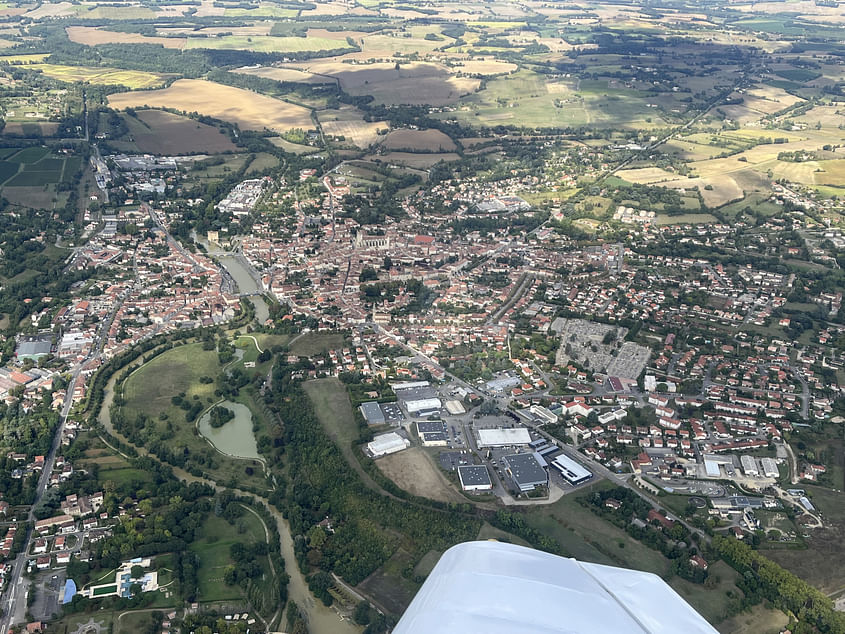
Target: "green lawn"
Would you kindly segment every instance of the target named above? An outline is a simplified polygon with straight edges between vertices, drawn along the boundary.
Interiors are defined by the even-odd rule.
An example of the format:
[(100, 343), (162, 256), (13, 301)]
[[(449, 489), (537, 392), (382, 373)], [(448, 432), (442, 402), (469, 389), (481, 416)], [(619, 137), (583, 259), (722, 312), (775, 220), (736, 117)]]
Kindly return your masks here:
[(184, 392), (189, 400), (196, 396), (203, 400), (214, 396), (214, 384), (203, 384), (199, 382), (200, 377), (205, 376), (216, 378), (220, 370), (216, 351), (203, 350), (200, 343), (179, 346), (157, 356), (131, 375), (126, 381), (124, 389), (125, 408), (127, 416), (142, 412), (156, 419), (162, 412), (166, 413), (170, 420), (184, 420), (184, 411), (171, 403), (171, 397)]
[(357, 462), (351, 452), (350, 446), (359, 436), (350, 401), (344, 384), (334, 377), (309, 381), (303, 384), (306, 392), (314, 405), (317, 416), (326, 429), (327, 432), (346, 454), (348, 450), (351, 454), (346, 456), (353, 466)]
[(292, 354), (310, 357), (327, 351), (333, 349), (338, 349), (344, 347), (344, 339), (342, 334), (308, 333), (298, 338), (291, 346), (290, 350)]
[[(243, 516), (237, 520), (234, 526), (222, 518), (212, 515), (207, 519), (200, 532), (200, 537), (191, 544), (190, 550), (198, 555), (200, 559), (198, 574), (199, 583), (198, 600), (204, 602), (239, 599), (244, 595), (238, 586), (227, 586), (223, 580), (226, 567), (234, 563), (230, 556), (230, 546), (235, 543), (249, 544), (265, 540), (264, 530), (259, 519), (252, 514), (245, 511)], [(244, 528), (244, 532), (239, 532), (239, 527)]]
[(736, 594), (740, 593), (735, 584), (739, 577), (739, 573), (722, 561), (718, 561), (711, 566), (709, 570), (711, 577), (720, 581), (711, 590), (702, 584), (696, 584), (677, 577), (669, 581), (670, 585), (703, 616), (711, 623), (718, 623), (726, 617), (727, 597), (726, 592), (731, 591)]
[[(146, 426), (143, 435), (148, 442), (162, 438), (174, 452), (186, 451), (191, 456), (188, 466), (196, 465), (218, 482), (228, 482), (233, 479), (240, 484), (266, 489), (267, 485), (261, 468), (256, 468), (252, 461), (229, 458), (217, 452), (196, 430), (196, 421), (187, 421), (185, 410), (171, 401), (173, 397), (184, 393), (184, 399), (190, 403), (199, 402), (205, 409), (218, 399), (214, 392), (222, 370), (216, 350), (204, 350), (200, 342), (175, 347), (155, 357), (133, 373), (124, 383), (125, 404), (120, 410), (131, 422), (140, 414), (146, 414), (153, 421)], [(215, 379), (212, 383), (199, 382), (203, 376)], [(251, 475), (245, 471), (250, 466), (255, 470)], [(252, 344), (252, 354), (257, 354)]]
[[(662, 576), (669, 570), (669, 562), (662, 554), (645, 546), (614, 525), (606, 521), (578, 503), (575, 494), (567, 495), (552, 505), (531, 507), (526, 514), (526, 520), (531, 525), (557, 540), (563, 548), (566, 555), (585, 561), (648, 571)], [(609, 486), (605, 481), (592, 486), (603, 488)]]

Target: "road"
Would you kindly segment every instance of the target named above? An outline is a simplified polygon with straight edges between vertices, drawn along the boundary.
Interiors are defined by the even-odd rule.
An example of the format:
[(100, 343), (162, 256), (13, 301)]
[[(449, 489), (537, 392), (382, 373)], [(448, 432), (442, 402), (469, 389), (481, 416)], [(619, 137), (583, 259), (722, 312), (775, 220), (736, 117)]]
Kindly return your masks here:
[(192, 254), (185, 249), (179, 241), (175, 240), (162, 223), (157, 213), (146, 203), (141, 203), (140, 208), (141, 210), (149, 215), (156, 227), (164, 233), (168, 242), (172, 249), (176, 250), (192, 263), (196, 267), (201, 267)]
[[(25, 614), (21, 614), (21, 607), (25, 608), (25, 599), (29, 586), (28, 582), (24, 582), (23, 575), (27, 561), (27, 554), (31, 547), (33, 536), (32, 526), (28, 526), (23, 550), (15, 559), (12, 571), (8, 579), (7, 590), (0, 603), (3, 607), (3, 615), (0, 619), (0, 632), (7, 632), (11, 626), (25, 620)], [(33, 505), (31, 506), (27, 520), (31, 522), (35, 522), (34, 510), (43, 497), (50, 479), (58, 450), (61, 445), (62, 434), (72, 406), (72, 394), (85, 362), (79, 364), (72, 374), (68, 387), (66, 401), (61, 411), (59, 423), (50, 449), (45, 459), (44, 467), (39, 478)]]
[[(73, 393), (85, 366), (91, 361), (100, 358), (103, 347), (108, 338), (108, 333), (117, 312), (128, 294), (128, 290), (122, 294), (111, 308), (107, 316), (101, 321), (94, 338), (90, 353), (73, 368), (66, 392), (66, 398), (60, 413), (59, 423), (56, 429), (50, 449), (46, 456), (33, 501), (27, 519), (29, 523), (23, 549), (14, 562), (4, 594), (0, 598), (0, 604), (3, 608), (3, 614), (0, 618), (0, 632), (7, 632), (12, 625), (25, 621), (26, 602), (25, 598), (29, 584), (24, 582), (23, 575), (34, 534), (31, 525), (35, 520), (34, 511), (42, 499), (50, 480), (66, 423), (73, 405)], [(133, 268), (137, 274), (137, 265), (133, 256)]]

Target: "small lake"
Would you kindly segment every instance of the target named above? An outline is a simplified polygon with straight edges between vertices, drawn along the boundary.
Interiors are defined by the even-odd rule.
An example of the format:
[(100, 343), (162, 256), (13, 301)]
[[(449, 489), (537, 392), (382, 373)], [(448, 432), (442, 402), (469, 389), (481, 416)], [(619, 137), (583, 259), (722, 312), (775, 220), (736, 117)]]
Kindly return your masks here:
[(210, 415), (207, 411), (199, 420), (198, 427), (200, 434), (212, 443), (220, 452), (235, 457), (262, 460), (257, 447), (257, 443), (252, 428), (252, 415), (250, 410), (243, 404), (228, 401), (224, 401), (219, 404), (233, 411), (236, 416), (219, 428), (213, 428), (210, 423)]

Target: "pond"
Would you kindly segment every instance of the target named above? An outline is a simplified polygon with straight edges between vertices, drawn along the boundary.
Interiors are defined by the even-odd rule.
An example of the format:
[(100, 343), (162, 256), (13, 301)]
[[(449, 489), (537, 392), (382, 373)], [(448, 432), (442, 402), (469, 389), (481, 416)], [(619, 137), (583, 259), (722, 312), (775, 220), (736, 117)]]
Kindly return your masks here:
[(213, 428), (210, 423), (210, 410), (203, 414), (198, 423), (198, 429), (201, 435), (209, 441), (220, 452), (233, 457), (261, 460), (256, 441), (252, 428), (252, 413), (245, 405), (229, 401), (223, 401), (218, 404), (234, 411), (235, 417), (218, 428)]

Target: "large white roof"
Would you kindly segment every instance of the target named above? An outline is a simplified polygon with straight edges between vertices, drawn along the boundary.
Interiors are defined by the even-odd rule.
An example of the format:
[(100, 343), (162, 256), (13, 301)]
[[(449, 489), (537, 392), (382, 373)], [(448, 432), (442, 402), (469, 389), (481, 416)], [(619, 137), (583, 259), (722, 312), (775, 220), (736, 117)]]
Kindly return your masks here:
[(717, 634), (715, 630), (665, 582), (654, 574), (577, 561), (506, 543), (478, 541), (459, 544), (446, 551), (395, 628), (393, 634), (457, 634), (483, 632), (487, 634), (675, 634)]
[(500, 428), (478, 429), (479, 447), (514, 446), (523, 445), (527, 445), (531, 442), (531, 438), (528, 429), (523, 427), (518, 427), (514, 428)]

